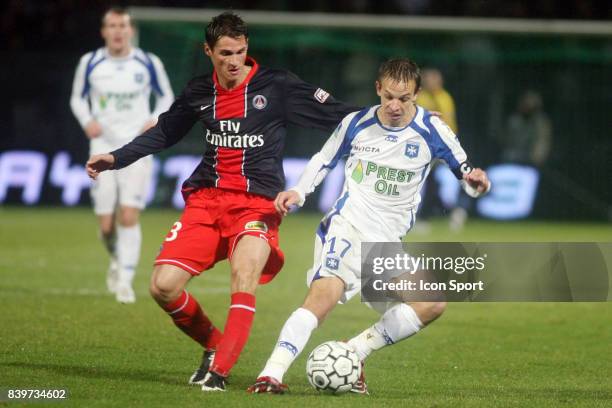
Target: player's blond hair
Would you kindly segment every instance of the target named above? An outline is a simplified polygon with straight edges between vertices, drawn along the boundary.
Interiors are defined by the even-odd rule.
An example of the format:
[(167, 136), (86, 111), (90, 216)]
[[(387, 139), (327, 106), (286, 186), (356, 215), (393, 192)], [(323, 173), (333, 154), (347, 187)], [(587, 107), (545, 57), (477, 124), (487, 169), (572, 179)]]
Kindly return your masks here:
[(416, 90), (420, 89), (421, 83), (421, 76), (420, 69), (414, 61), (406, 58), (395, 58), (384, 62), (380, 65), (378, 73), (378, 81), (382, 82), (383, 79), (388, 78), (394, 81), (408, 84), (410, 80), (414, 80), (416, 84)]

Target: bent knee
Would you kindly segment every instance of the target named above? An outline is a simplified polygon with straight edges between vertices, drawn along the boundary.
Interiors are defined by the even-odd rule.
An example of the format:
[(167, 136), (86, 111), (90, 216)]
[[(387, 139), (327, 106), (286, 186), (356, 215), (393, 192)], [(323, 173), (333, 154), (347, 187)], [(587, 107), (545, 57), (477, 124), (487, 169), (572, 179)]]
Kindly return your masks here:
[(177, 299), (180, 295), (183, 290), (181, 286), (176, 284), (176, 282), (168, 279), (165, 279), (163, 275), (154, 274), (150, 282), (149, 291), (152, 297), (159, 303), (168, 303), (173, 301)]
[(436, 318), (442, 315), (444, 312), (446, 308), (447, 304), (446, 302), (433, 302), (430, 306), (430, 313)]
[(139, 209), (131, 207), (121, 207), (119, 212), (118, 221), (121, 226), (126, 227), (130, 227), (138, 224), (140, 211)]
[(314, 281), (311, 285), (308, 293), (302, 307), (308, 310), (317, 317), (319, 324), (323, 322), (336, 305), (341, 298), (345, 290), (345, 284), (343, 280), (338, 277), (324, 277)]

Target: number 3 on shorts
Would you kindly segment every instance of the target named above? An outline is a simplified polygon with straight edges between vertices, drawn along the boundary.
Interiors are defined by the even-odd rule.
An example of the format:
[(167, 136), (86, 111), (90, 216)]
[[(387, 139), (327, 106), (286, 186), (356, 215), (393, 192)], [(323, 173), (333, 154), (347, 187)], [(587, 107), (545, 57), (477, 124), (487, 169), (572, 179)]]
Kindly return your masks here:
[(178, 221), (177, 222), (176, 221), (171, 229), (170, 228), (169, 234), (165, 239), (165, 241), (172, 241), (176, 239), (178, 234), (178, 232), (182, 227), (182, 223)]

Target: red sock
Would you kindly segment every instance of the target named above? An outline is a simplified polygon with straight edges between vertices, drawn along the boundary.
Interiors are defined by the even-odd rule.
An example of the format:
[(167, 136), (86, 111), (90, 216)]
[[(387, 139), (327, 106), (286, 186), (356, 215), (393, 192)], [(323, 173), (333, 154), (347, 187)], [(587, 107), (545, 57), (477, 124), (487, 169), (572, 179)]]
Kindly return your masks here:
[(176, 326), (193, 339), (207, 349), (215, 349), (222, 337), (222, 333), (216, 328), (204, 313), (197, 301), (184, 290), (177, 300), (162, 307), (169, 315)]
[(222, 376), (227, 377), (231, 369), (235, 364), (242, 350), (248, 339), (254, 316), (255, 310), (255, 296), (251, 294), (243, 292), (238, 292), (231, 295), (231, 304), (222, 340), (218, 344), (216, 353), (211, 370)]

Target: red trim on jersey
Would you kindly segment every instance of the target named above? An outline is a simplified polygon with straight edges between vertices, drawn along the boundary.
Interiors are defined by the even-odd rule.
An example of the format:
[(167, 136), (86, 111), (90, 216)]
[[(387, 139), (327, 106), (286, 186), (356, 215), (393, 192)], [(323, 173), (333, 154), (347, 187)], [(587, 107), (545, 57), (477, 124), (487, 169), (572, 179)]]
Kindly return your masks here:
[(243, 149), (235, 149), (219, 147), (218, 150), (218, 160), (216, 170), (218, 177), (217, 188), (233, 189), (243, 191), (247, 191), (247, 180), (243, 173)]
[[(216, 93), (215, 103), (213, 109), (217, 120), (246, 117), (247, 109), (246, 101), (249, 82), (258, 70), (259, 66), (253, 58), (247, 56), (246, 65), (253, 66), (250, 71), (242, 83), (231, 91), (224, 88), (219, 84), (216, 72), (213, 72), (213, 81)], [(217, 147), (217, 153), (215, 170), (218, 176), (217, 184), (217, 188), (235, 189), (244, 191), (248, 191), (248, 181), (244, 174), (243, 166), (244, 164), (244, 149), (239, 149), (224, 147)], [(234, 133), (239, 135), (242, 134), (239, 129), (219, 129), (223, 132), (230, 134)]]

